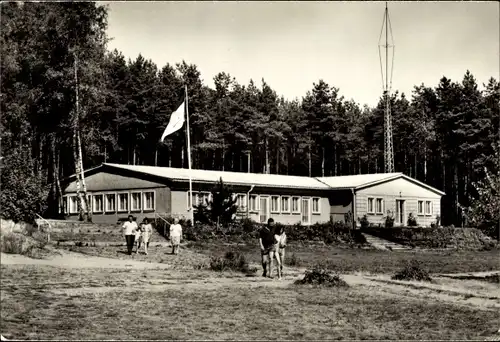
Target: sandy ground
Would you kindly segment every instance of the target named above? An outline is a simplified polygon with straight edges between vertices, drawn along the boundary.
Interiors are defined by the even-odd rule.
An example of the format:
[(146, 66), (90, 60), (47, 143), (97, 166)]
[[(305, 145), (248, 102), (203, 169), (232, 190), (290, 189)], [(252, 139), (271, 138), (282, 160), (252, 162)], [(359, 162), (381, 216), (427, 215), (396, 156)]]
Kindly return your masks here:
[[(500, 310), (500, 291), (497, 284), (476, 280), (458, 280), (443, 277), (435, 277), (436, 283), (397, 281), (391, 280), (390, 275), (372, 275), (359, 273), (342, 275), (343, 279), (351, 286), (364, 286), (367, 290), (376, 292), (381, 296), (399, 296), (418, 297), (424, 300), (429, 300), (453, 303), (454, 305), (479, 307), (484, 310)], [(172, 265), (161, 263), (144, 262), (133, 260), (124, 260), (90, 256), (72, 252), (60, 250), (59, 255), (46, 259), (32, 259), (24, 256), (1, 253), (1, 265), (41, 265), (57, 267), (76, 268), (121, 269), (173, 269)], [(202, 279), (190, 279), (188, 272), (194, 271), (176, 271), (185, 274), (170, 281), (159, 284), (145, 284), (142, 288), (148, 291), (161, 291), (165, 289), (174, 287), (215, 288), (223, 286), (242, 286), (247, 287), (262, 286), (285, 287), (290, 285), (302, 276), (306, 269), (294, 268), (288, 268), (282, 280), (253, 277), (238, 276), (232, 277), (209, 277)], [(68, 294), (86, 292), (93, 292), (104, 293), (118, 289), (114, 287), (82, 287), (84, 288), (54, 289), (55, 292)], [(120, 287), (119, 291), (126, 291), (126, 288)], [(482, 273), (487, 275), (495, 272)]]

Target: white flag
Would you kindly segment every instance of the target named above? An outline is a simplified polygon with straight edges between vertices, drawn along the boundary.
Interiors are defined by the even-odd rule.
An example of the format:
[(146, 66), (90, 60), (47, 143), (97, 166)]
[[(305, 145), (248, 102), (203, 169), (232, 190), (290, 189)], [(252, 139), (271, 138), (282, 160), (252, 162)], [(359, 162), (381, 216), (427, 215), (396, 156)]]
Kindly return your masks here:
[(180, 129), (183, 125), (185, 120), (185, 101), (183, 101), (183, 102), (176, 111), (173, 112), (170, 118), (170, 120), (159, 142), (163, 142), (166, 136), (167, 136), (175, 132)]

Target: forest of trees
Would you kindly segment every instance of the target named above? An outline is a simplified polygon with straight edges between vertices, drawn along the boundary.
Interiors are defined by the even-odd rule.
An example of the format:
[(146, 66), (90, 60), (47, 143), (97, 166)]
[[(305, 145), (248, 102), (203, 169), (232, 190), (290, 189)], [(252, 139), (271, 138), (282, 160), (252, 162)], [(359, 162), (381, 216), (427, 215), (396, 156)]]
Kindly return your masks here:
[[(188, 87), (193, 168), (292, 175), (327, 176), (383, 172), (383, 98), (375, 108), (364, 107), (339, 95), (339, 89), (319, 79), (301, 100), (290, 101), (277, 94), (263, 78), (259, 83), (240, 84), (230, 75), (222, 71), (214, 77), (215, 90), (205, 86), (196, 65), (181, 61), (177, 64), (158, 66), (143, 56), (128, 61), (119, 51), (107, 51), (107, 8), (91, 2), (69, 3), (39, 3), (1, 3), (1, 93), (2, 217), (18, 217), (25, 209), (51, 217), (57, 216), (62, 180), (82, 167), (88, 169), (104, 162), (179, 167), (187, 167), (185, 131), (180, 130), (159, 144), (159, 139), (171, 114), (183, 100), (185, 83)], [(463, 80), (454, 81), (436, 74), (436, 86), (417, 85), (410, 97), (395, 92), (391, 97), (393, 121), (395, 169), (446, 192), (442, 205), (442, 224), (463, 225), (463, 213), (487, 215), (491, 221), (498, 203), (499, 165), (499, 115), (500, 85), (495, 78), (487, 79), (482, 92), (471, 72), (465, 70)], [(481, 203), (481, 196), (490, 198), (493, 214)]]

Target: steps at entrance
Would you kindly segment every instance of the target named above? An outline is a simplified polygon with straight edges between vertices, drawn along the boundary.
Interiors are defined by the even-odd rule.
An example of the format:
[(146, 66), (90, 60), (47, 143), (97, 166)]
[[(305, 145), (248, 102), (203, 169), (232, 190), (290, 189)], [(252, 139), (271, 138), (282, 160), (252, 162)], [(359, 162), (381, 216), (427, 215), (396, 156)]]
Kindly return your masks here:
[(386, 240), (377, 237), (366, 233), (362, 233), (362, 234), (365, 238), (368, 244), (372, 245), (375, 248), (381, 250), (410, 250), (413, 248), (403, 245), (399, 244)]

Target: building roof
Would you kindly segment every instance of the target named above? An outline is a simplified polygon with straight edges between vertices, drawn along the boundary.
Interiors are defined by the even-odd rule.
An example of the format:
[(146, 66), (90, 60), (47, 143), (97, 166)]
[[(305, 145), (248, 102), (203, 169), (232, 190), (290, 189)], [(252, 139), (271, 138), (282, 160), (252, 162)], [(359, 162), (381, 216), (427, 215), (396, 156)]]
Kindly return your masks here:
[[(249, 186), (253, 185), (258, 186), (285, 188), (313, 189), (326, 190), (330, 189), (329, 186), (321, 182), (314, 178), (299, 176), (293, 176), (269, 174), (263, 174), (236, 172), (192, 169), (191, 172), (192, 181), (199, 182), (213, 183), (219, 181), (221, 177), (224, 182), (229, 184)], [(140, 173), (152, 175), (168, 179), (172, 181), (189, 181), (189, 169), (162, 167), (135, 165), (111, 164), (102, 164), (114, 168), (123, 169)]]
[[(249, 173), (207, 170), (191, 169), (191, 177), (193, 182), (202, 183), (213, 183), (219, 181), (221, 177), (225, 183), (233, 185), (274, 187), (277, 188), (290, 188), (301, 189), (324, 190), (336, 189), (337, 190), (356, 190), (372, 186), (399, 178), (403, 178), (438, 194), (443, 195), (446, 193), (401, 173), (362, 174), (357, 175), (326, 177), (312, 177)], [(189, 169), (150, 166), (104, 163), (101, 166), (84, 171), (86, 172), (95, 172), (102, 168), (109, 168), (117, 170), (125, 170), (136, 173), (154, 176), (176, 182), (185, 182), (189, 180)]]
[(317, 179), (327, 185), (332, 189), (352, 189), (356, 190), (368, 187), (392, 180), (402, 178), (441, 195), (445, 195), (445, 193), (437, 189), (415, 179), (405, 175), (402, 173), (382, 173), (378, 174), (367, 174), (343, 176), (327, 177), (318, 177)]
[(355, 189), (359, 187), (363, 187), (372, 183), (377, 184), (381, 182), (398, 178), (402, 176), (402, 173), (381, 173), (379, 174), (364, 174), (343, 176), (323, 177), (317, 177), (317, 179), (332, 188), (337, 189)]

